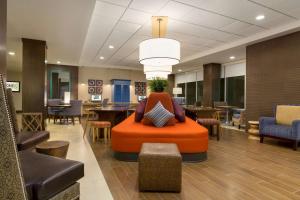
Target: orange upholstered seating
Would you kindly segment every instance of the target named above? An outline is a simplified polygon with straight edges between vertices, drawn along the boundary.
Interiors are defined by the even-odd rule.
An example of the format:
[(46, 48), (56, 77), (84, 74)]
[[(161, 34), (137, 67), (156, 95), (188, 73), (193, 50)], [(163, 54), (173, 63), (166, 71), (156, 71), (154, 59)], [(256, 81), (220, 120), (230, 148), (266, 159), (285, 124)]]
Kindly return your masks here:
[(140, 152), (141, 147), (143, 143), (176, 143), (181, 153), (202, 153), (207, 151), (208, 147), (208, 130), (202, 126), (199, 125), (194, 121), (186, 117), (186, 121), (181, 123), (177, 123), (173, 126), (167, 126), (160, 128), (154, 127), (156, 126), (144, 125), (143, 123), (135, 122), (134, 118), (134, 114), (133, 114), (121, 123), (116, 126), (112, 129), (112, 149), (116, 152), (132, 153), (136, 153)]

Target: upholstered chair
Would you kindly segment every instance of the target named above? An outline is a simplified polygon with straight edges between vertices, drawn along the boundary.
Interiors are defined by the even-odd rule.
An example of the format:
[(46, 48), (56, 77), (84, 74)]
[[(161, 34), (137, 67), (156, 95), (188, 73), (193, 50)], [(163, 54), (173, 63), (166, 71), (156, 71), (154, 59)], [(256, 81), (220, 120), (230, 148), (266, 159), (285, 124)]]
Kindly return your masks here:
[(60, 99), (48, 99), (47, 104), (48, 107), (47, 112), (48, 122), (50, 122), (50, 120), (52, 117), (55, 122), (56, 118), (57, 117), (58, 117), (57, 115), (60, 110), (61, 112), (61, 109), (59, 108), (51, 107), (54, 106), (58, 105), (63, 101)]
[(70, 101), (71, 107), (65, 108), (65, 110), (59, 114), (66, 119), (68, 122), (68, 118), (71, 118), (72, 119), (72, 123), (75, 124), (75, 117), (78, 117), (79, 118), (79, 122), (81, 123), (81, 119), (82, 113), (81, 114), (82, 108), (82, 101), (80, 100), (72, 100)]
[(49, 132), (47, 131), (20, 131), (18, 126), (17, 117), (17, 116), (14, 105), (12, 93), (11, 89), (7, 89), (6, 94), (7, 92), (8, 107), (9, 115), (11, 119), (14, 135), (15, 134), (16, 141), (18, 150), (22, 150), (29, 149), (33, 147), (37, 144), (47, 140), (49, 139)]

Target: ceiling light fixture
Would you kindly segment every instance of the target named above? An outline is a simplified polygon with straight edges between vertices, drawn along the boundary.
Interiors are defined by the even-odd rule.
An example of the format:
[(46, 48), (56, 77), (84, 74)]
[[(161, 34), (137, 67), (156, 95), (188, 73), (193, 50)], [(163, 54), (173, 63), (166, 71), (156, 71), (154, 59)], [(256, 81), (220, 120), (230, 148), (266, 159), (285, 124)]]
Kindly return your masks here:
[(47, 65), (48, 61), (47, 60), (44, 61)]
[[(166, 26), (167, 17), (163, 17), (155, 16), (153, 17), (152, 18), (152, 32), (153, 36), (157, 36), (157, 38), (155, 38), (149, 39), (144, 41), (139, 44), (139, 62), (144, 65), (153, 66), (171, 66), (179, 63), (180, 59), (180, 44), (177, 40), (165, 38), (161, 38), (162, 34), (160, 33), (166, 34), (160, 30), (162, 30), (162, 29), (161, 25), (164, 24)], [(155, 35), (155, 31), (158, 32), (158, 35)], [(158, 26), (158, 30), (155, 30), (156, 26)]]
[(146, 66), (145, 64), (144, 68), (144, 72), (146, 75), (146, 79), (148, 80), (152, 80), (156, 78), (158, 78), (167, 79), (169, 74), (173, 73), (172, 72), (172, 66)]
[(57, 64), (61, 64), (61, 62), (59, 61), (57, 61)]
[(108, 48), (110, 49), (114, 49), (114, 46), (113, 45), (109, 45)]
[(235, 58), (235, 56), (230, 56), (230, 58), (229, 56), (230, 60), (234, 60)]
[(100, 60), (104, 60), (104, 57), (102, 56), (100, 56)]
[(15, 54), (15, 52), (11, 51), (9, 51), (8, 54), (12, 56), (16, 55)]
[(258, 15), (257, 17), (256, 15), (256, 20), (260, 21), (258, 20), (262, 20), (266, 17), (263, 15)]

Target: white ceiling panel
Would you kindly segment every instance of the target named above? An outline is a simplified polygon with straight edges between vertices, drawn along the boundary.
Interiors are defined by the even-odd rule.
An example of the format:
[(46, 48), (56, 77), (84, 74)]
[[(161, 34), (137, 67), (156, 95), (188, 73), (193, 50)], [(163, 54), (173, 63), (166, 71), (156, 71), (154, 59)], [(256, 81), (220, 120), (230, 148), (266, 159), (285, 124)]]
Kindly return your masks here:
[(151, 21), (151, 14), (150, 14), (143, 12), (131, 9), (128, 9), (123, 16), (121, 20), (128, 22), (137, 23), (137, 24), (141, 24), (141, 25), (149, 21), (150, 19)]
[(290, 15), (299, 19), (300, 17), (300, 1), (298, 0), (252, 0), (252, 1), (260, 4), (271, 8), (279, 11), (288, 15)]
[(169, 2), (168, 2), (166, 6), (165, 6), (160, 10), (158, 14), (162, 16), (167, 16), (171, 18), (180, 19), (181, 19), (191, 11), (194, 9), (193, 7), (185, 5), (184, 4), (172, 1), (171, 1)]
[(100, 1), (113, 4), (122, 6), (126, 6), (124, 7), (128, 6), (131, 0), (98, 0), (96, 1)]
[(236, 20), (226, 17), (216, 14), (195, 8), (192, 10), (186, 15), (181, 19), (184, 21), (186, 21), (194, 24), (203, 25), (208, 27), (219, 28), (225, 26), (234, 22), (236, 22)]
[(133, 0), (133, 1), (130, 6), (130, 8), (136, 9), (142, 11), (149, 13), (154, 14), (160, 10), (169, 0)]
[[(58, 60), (65, 64), (92, 66), (114, 65), (118, 67), (130, 68), (140, 67), (138, 60), (138, 46), (141, 41), (151, 38), (152, 31), (151, 16), (160, 15), (169, 17), (166, 36), (181, 42), (182, 60), (194, 59), (199, 56), (232, 44), (249, 39), (262, 32), (271, 32), (280, 26), (284, 28), (296, 23), (300, 16), (300, 0), (53, 0), (49, 1), (33, 0), (8, 0), (8, 49), (16, 52), (16, 57), (8, 56), (8, 66), (21, 65), (21, 51), (21, 42), (20, 38), (25, 37), (35, 39), (46, 40), (48, 45), (48, 62), (54, 63)], [(254, 18), (260, 14), (266, 15), (264, 20), (258, 21)], [(109, 49), (107, 45), (114, 45), (115, 49)], [(105, 60), (100, 60), (99, 56), (104, 56)]]
[[(238, 20), (261, 26), (268, 27), (268, 23), (274, 18), (281, 19), (285, 21), (288, 19), (292, 22), (294, 19), (268, 8), (257, 4), (247, 0), (213, 0), (209, 1), (205, 0), (177, 0), (188, 5), (192, 5), (200, 9), (204, 9), (204, 10), (212, 12)], [(262, 21), (256, 21), (255, 16), (263, 14), (267, 17)], [(277, 26), (282, 24), (282, 20), (277, 20)]]

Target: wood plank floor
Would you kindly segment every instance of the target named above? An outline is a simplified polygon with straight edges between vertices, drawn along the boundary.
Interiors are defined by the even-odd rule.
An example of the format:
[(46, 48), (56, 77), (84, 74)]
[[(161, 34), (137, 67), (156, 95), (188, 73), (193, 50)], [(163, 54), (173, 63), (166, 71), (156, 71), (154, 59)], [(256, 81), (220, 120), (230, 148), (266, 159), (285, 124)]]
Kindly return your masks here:
[(182, 193), (142, 193), (138, 192), (137, 179), (137, 162), (124, 162), (115, 160), (112, 156), (112, 152), (109, 144), (105, 144), (98, 142), (91, 145), (107, 183), (115, 200), (136, 200), (134, 199), (175, 200), (181, 199), (188, 200), (202, 200), (206, 199), (221, 200), (230, 199), (252, 200), (256, 199), (271, 200), (275, 199), (277, 200), (300, 199), (300, 149), (297, 151), (293, 151), (289, 143), (278, 142), (277, 140), (267, 139), (264, 145), (255, 140), (249, 140), (246, 134), (238, 131), (224, 129), (223, 134), (219, 142), (214, 138), (210, 138), (209, 143), (208, 160), (200, 163), (183, 163), (182, 188)]

